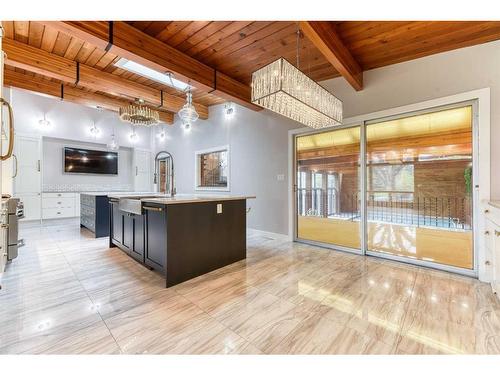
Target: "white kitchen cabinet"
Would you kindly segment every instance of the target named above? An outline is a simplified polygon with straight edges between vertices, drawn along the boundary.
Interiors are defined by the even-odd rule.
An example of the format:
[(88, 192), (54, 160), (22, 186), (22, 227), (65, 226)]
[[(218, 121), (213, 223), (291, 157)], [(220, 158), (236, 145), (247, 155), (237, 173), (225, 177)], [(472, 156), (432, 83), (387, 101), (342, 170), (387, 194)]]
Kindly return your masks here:
[(14, 190), (16, 194), (31, 193), (40, 192), (41, 188), (41, 148), (40, 150), (41, 143), (40, 138), (35, 138), (20, 136), (16, 137), (14, 154), (17, 162), (14, 161)]
[(39, 220), (41, 217), (41, 139), (37, 137), (22, 136), (16, 135), (15, 142), (13, 168), (13, 188), (14, 196), (20, 198), (24, 205), (25, 217), (23, 220)]
[(133, 156), (133, 162), (134, 186), (134, 190), (140, 192), (151, 191), (152, 189), (151, 159), (151, 153), (148, 151), (135, 149)]
[(47, 219), (66, 218), (75, 217), (79, 216), (79, 194), (71, 192), (65, 193), (59, 193), (56, 192), (52, 193), (42, 193), (42, 218)]
[(490, 205), (484, 210), (486, 219), (485, 226), (485, 239), (486, 275), (489, 280), (491, 280), (492, 290), (500, 297), (500, 208), (495, 205)]

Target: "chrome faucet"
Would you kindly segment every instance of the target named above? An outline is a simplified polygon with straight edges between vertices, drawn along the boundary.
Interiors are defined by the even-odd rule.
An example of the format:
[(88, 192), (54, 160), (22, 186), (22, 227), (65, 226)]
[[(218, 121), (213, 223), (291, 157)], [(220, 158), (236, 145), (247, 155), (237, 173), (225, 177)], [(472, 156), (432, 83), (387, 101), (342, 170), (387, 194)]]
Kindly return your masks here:
[(174, 164), (173, 157), (170, 152), (165, 151), (161, 151), (156, 154), (155, 159), (155, 167), (154, 180), (154, 184), (158, 184), (159, 165), (159, 161), (165, 158), (166, 157), (161, 157), (164, 156), (169, 157), (171, 166), (170, 167), (170, 174), (169, 172), (170, 178), (170, 197), (174, 197), (176, 193), (176, 190), (174, 182)]

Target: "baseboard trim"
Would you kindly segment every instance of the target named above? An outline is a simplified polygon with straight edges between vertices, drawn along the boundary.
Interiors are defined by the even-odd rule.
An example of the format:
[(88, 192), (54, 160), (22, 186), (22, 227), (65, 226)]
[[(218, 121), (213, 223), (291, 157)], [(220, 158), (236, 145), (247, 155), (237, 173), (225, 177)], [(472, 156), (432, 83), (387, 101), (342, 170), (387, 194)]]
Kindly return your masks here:
[(289, 241), (291, 241), (291, 237), (287, 235), (273, 232), (264, 231), (252, 228), (247, 228), (247, 232), (250, 234), (254, 234), (263, 236), (278, 240)]

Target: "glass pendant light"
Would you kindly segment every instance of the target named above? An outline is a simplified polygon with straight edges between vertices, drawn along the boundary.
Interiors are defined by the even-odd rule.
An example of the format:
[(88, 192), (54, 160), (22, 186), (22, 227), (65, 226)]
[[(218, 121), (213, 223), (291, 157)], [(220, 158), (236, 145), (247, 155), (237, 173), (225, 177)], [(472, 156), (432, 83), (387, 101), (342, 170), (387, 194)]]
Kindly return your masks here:
[(38, 121), (39, 126), (42, 128), (50, 128), (51, 126), (51, 125), (50, 121), (46, 119), (46, 116), (44, 112), (43, 118)]
[(112, 151), (115, 151), (119, 149), (119, 146), (115, 139), (115, 135), (113, 134), (112, 133), (110, 140), (107, 144), (107, 148)]
[(186, 95), (187, 99), (186, 104), (179, 110), (178, 115), (184, 124), (187, 123), (191, 124), (196, 121), (199, 117), (199, 115), (196, 110), (193, 104), (192, 103), (192, 94), (190, 90), (189, 90)]
[(96, 125), (94, 121), (93, 124), (91, 128), (90, 129), (90, 133), (96, 138), (98, 137), (100, 133), (100, 130)]
[(113, 131), (111, 135), (111, 137), (109, 141), (106, 146), (107, 146), (108, 149), (112, 151), (115, 151), (119, 149), (119, 145), (116, 140), (115, 137), (115, 130), (113, 125)]
[(163, 127), (159, 133), (157, 133), (157, 137), (161, 143), (162, 142), (165, 141), (166, 137), (166, 132), (164, 128)]

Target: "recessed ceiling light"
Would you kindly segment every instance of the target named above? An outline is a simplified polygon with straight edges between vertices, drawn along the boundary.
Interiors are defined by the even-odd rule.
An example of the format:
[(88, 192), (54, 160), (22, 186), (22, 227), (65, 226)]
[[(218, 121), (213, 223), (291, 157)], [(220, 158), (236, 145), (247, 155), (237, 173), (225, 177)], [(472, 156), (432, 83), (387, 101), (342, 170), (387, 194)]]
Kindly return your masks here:
[(172, 77), (172, 73), (162, 73), (138, 63), (128, 60), (124, 58), (120, 58), (114, 65), (118, 67), (158, 82), (182, 91), (187, 91), (185, 90), (191, 89), (191, 86)]

